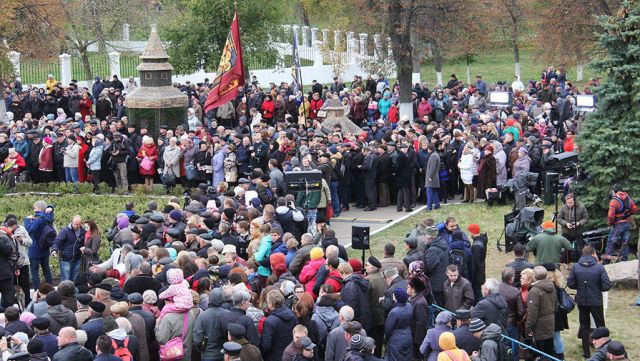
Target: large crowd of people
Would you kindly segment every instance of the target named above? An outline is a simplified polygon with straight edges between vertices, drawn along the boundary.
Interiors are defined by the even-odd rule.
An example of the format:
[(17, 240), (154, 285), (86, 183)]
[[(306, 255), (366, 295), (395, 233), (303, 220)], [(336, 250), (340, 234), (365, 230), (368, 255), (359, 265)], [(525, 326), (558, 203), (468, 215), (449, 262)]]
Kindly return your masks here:
[[(532, 360), (539, 356), (502, 340), (503, 334), (564, 360), (561, 332), (568, 328), (567, 315), (573, 303), (566, 301), (565, 286), (576, 289), (583, 357), (592, 360), (625, 360), (626, 354), (621, 343), (610, 338), (603, 314), (602, 292), (611, 288), (598, 251), (580, 238), (589, 215), (569, 189), (557, 219), (561, 232), (550, 221), (527, 245), (515, 245), (515, 259), (503, 269), (499, 280), (484, 274), (488, 238), (475, 223), (465, 233), (451, 217), (440, 224), (427, 217), (405, 240), (403, 252), (388, 243), (379, 258), (350, 259), (330, 225), (331, 219), (355, 207), (370, 211), (393, 204), (399, 212), (410, 211), (419, 203), (426, 203), (428, 212), (459, 195), (464, 203), (490, 197), (523, 172), (539, 174), (534, 190), (540, 190), (546, 163), (553, 154), (578, 150), (573, 138), (579, 128), (572, 109), (575, 94), (587, 93), (594, 80), (582, 91), (568, 82), (563, 71), (548, 68), (538, 81), (489, 84), (480, 77), (466, 86), (453, 75), (445, 86), (413, 86), (413, 117), (399, 117), (398, 86), (381, 77), (356, 77), (349, 86), (337, 78), (327, 86), (314, 81), (309, 95), (294, 94), (289, 84), (263, 86), (254, 78), (237, 99), (204, 114), (203, 109), (210, 83), (176, 85), (190, 97), (186, 122), (172, 129), (160, 124), (159, 134), (148, 134), (147, 124), (128, 124), (125, 91), (136, 87), (135, 80), (96, 79), (91, 89), (62, 85), (51, 76), (42, 90), (16, 83), (4, 83), (8, 122), (0, 124), (0, 154), (3, 184), (12, 189), (16, 182), (92, 182), (97, 194), (102, 184), (126, 194), (138, 183), (150, 189), (159, 181), (169, 190), (179, 183), (188, 191), (187, 203), (174, 197), (164, 204), (152, 201), (142, 206), (129, 203), (115, 217), (108, 233), (80, 214), (69, 220), (55, 220), (55, 209), (44, 201), (35, 202), (32, 215), (7, 215), (0, 231), (0, 289), (6, 338), (0, 342), (3, 360), (15, 359), (159, 361), (224, 360), (396, 360)], [(631, 217), (638, 209), (620, 185), (615, 185), (608, 218), (616, 233), (605, 252), (626, 260)], [(284, 172), (318, 170), (322, 173), (321, 189), (306, 192), (287, 189)], [(342, 103), (345, 116), (362, 129), (359, 133), (321, 127), (324, 108)], [(513, 107), (493, 107), (487, 99), (491, 91), (510, 91)], [(51, 255), (60, 261), (60, 282), (55, 283), (49, 262)], [(566, 283), (558, 265), (571, 259), (574, 263)]]

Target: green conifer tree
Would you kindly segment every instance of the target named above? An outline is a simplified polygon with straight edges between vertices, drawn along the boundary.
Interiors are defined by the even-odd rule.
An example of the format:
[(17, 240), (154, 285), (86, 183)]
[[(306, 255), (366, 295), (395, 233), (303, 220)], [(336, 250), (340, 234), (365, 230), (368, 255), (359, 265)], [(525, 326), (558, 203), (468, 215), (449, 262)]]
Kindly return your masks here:
[(581, 202), (588, 207), (591, 219), (599, 223), (604, 222), (609, 200), (608, 195), (613, 184), (620, 183), (624, 188), (636, 201), (640, 200), (640, 0), (624, 0), (616, 15), (601, 18), (602, 32), (598, 37), (598, 45), (605, 57), (591, 63), (592, 68), (605, 76), (602, 84), (595, 89), (598, 109), (586, 117), (577, 139), (580, 150), (580, 158), (589, 179), (581, 184), (579, 194)]

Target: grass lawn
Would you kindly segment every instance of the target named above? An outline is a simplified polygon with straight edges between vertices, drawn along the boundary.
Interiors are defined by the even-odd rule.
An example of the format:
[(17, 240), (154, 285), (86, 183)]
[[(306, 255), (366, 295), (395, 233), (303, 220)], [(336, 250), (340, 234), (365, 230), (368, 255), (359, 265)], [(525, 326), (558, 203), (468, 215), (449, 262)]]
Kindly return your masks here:
[[(422, 212), (371, 237), (372, 253), (376, 256), (381, 257), (383, 253), (383, 247), (385, 243), (390, 242), (396, 245), (396, 255), (404, 255), (404, 238), (417, 224), (429, 216), (440, 223), (450, 216), (456, 218), (461, 228), (466, 232), (469, 223), (478, 223), (483, 233), (487, 233), (489, 237), (486, 275), (500, 280), (500, 272), (504, 265), (513, 258), (513, 253), (505, 254), (496, 250), (496, 241), (502, 232), (503, 222), (503, 215), (511, 211), (511, 206), (500, 206), (488, 207), (482, 203), (477, 203), (473, 205), (450, 205), (428, 213)], [(640, 328), (636, 327), (637, 320), (640, 319), (640, 307), (628, 306), (634, 303), (638, 293), (634, 290), (627, 290), (615, 289), (609, 292), (609, 302), (606, 314), (606, 321), (613, 338), (622, 342), (625, 346), (629, 354), (629, 360), (640, 358)], [(577, 339), (578, 321), (578, 312), (576, 308), (569, 315), (570, 329), (563, 332), (567, 360), (581, 360), (581, 342)], [(545, 219), (551, 219), (553, 215), (553, 206), (545, 207)], [(350, 256), (359, 258), (361, 252), (349, 249)], [(629, 327), (629, 320), (634, 320), (633, 326)], [(575, 290), (569, 290), (569, 294), (575, 294)]]
[[(515, 71), (513, 57), (513, 52), (509, 49), (496, 49), (494, 50), (486, 50), (474, 57), (470, 66), (471, 70), (471, 82), (475, 81), (475, 75), (482, 75), (485, 80), (489, 82), (506, 81), (511, 84)], [(535, 50), (526, 48), (520, 50), (521, 80), (526, 84), (527, 81), (532, 79), (539, 80), (541, 72), (545, 67), (552, 66), (558, 66), (558, 64), (550, 64), (541, 59)], [(451, 74), (455, 73), (458, 79), (462, 81), (466, 84), (466, 60), (464, 56), (459, 58), (447, 59), (443, 66), (443, 82), (446, 84)], [(436, 74), (433, 64), (430, 59), (427, 59), (421, 68), (421, 75), (422, 81), (427, 81), (430, 87), (433, 87), (436, 82)], [(583, 75), (583, 82), (586, 82), (589, 78), (598, 76), (594, 72), (585, 65)], [(568, 79), (575, 82), (577, 71), (576, 65), (568, 69)]]

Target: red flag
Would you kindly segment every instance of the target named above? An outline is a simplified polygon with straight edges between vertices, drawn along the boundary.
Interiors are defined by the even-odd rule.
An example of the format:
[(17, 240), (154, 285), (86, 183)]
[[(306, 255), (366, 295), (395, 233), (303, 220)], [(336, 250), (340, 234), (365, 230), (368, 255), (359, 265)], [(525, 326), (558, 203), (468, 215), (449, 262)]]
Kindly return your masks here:
[(218, 68), (217, 75), (212, 84), (212, 89), (209, 93), (204, 108), (205, 113), (212, 109), (216, 108), (234, 99), (237, 95), (239, 88), (245, 85), (245, 79), (240, 38), (240, 31), (237, 13), (234, 16), (222, 54)]

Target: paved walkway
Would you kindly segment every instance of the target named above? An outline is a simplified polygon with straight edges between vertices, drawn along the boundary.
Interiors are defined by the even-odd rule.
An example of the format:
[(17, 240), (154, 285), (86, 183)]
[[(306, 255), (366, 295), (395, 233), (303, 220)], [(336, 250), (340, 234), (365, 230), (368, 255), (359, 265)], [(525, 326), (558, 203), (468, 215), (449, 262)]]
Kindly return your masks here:
[(397, 212), (395, 205), (390, 207), (379, 208), (375, 211), (371, 212), (366, 212), (353, 206), (350, 211), (341, 213), (340, 217), (331, 220), (331, 227), (335, 230), (339, 243), (347, 247), (351, 245), (351, 226), (370, 226), (370, 235), (374, 235), (375, 233), (387, 228), (392, 225), (424, 210), (425, 206), (416, 207), (412, 213)]

